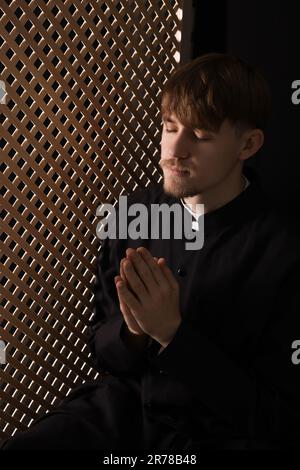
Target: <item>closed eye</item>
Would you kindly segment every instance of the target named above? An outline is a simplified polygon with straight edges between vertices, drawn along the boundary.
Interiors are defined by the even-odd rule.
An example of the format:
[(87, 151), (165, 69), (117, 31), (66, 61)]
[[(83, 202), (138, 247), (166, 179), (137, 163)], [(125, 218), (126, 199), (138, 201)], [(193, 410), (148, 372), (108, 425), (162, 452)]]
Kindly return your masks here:
[[(212, 139), (208, 137), (204, 138), (201, 138), (195, 135), (193, 136), (197, 139), (195, 140), (202, 141), (208, 141)], [(173, 133), (177, 131), (175, 130), (171, 130), (165, 129), (165, 132), (168, 133)]]
[(212, 139), (210, 138), (202, 138), (195, 136), (195, 138), (199, 141), (208, 141)]

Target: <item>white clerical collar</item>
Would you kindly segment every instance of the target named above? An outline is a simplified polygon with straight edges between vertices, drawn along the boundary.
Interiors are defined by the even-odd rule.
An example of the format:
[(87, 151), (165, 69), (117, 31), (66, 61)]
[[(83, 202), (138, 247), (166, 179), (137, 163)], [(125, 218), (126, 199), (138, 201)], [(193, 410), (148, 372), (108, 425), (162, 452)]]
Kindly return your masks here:
[[(197, 213), (191, 209), (191, 207), (184, 202), (183, 198), (180, 199), (180, 200), (184, 206), (194, 218), (194, 219), (198, 219), (202, 214), (203, 216), (203, 211), (201, 211)], [(199, 224), (197, 220), (192, 220), (192, 229), (195, 230), (199, 230)], [(244, 174), (243, 176), (245, 181), (245, 185), (243, 191), (245, 191), (250, 184), (250, 182), (246, 176)]]

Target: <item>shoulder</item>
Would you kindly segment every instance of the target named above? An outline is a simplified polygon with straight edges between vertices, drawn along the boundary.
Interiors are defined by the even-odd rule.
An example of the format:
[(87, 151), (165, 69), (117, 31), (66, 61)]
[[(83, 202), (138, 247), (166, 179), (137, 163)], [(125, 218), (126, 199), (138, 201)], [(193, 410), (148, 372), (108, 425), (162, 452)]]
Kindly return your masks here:
[(284, 269), (287, 273), (293, 271), (299, 274), (300, 279), (300, 220), (291, 212), (283, 211), (281, 208), (271, 207), (263, 212), (258, 220), (261, 225), (261, 229), (264, 233), (265, 250), (271, 257), (273, 264), (274, 271)]
[(273, 207), (269, 207), (263, 214), (264, 219), (264, 223), (266, 227), (272, 234), (272, 238), (278, 239), (285, 243), (289, 240), (292, 244), (296, 244), (297, 247), (300, 247), (299, 243), (300, 227), (300, 220), (295, 214), (291, 212), (285, 211), (281, 208)]

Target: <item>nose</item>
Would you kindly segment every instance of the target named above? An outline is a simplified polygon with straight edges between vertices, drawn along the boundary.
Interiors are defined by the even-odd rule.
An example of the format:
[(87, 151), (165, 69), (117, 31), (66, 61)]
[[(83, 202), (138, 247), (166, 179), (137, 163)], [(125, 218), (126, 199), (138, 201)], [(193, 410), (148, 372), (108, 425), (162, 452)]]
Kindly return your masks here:
[(189, 155), (189, 151), (187, 143), (185, 139), (181, 138), (175, 138), (172, 141), (167, 143), (167, 147), (164, 152), (167, 158), (186, 159)]
[(190, 156), (190, 152), (188, 143), (186, 137), (180, 132), (175, 135), (176, 134), (173, 134), (173, 138), (165, 143), (166, 145), (165, 152), (163, 152), (168, 160), (169, 158), (180, 159), (185, 159), (189, 157)]
[(189, 155), (188, 151), (179, 153), (178, 151), (173, 151), (172, 149), (168, 149), (167, 153), (166, 151), (166, 156), (169, 160), (169, 158), (178, 159), (185, 159), (189, 157)]

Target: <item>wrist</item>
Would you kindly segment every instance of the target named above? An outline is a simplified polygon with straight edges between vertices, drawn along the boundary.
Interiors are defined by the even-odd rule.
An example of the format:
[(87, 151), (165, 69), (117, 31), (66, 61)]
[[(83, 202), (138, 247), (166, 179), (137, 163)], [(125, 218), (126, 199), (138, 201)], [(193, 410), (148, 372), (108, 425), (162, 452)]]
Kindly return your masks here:
[(162, 348), (166, 348), (168, 345), (173, 339), (176, 334), (177, 331), (181, 323), (182, 319), (180, 318), (176, 325), (168, 335), (168, 337), (164, 339), (159, 341), (160, 345), (161, 343)]
[(148, 343), (149, 339), (149, 335), (145, 333), (140, 334), (131, 332), (127, 326), (123, 329), (123, 333), (122, 338), (126, 345), (130, 347), (137, 348), (139, 349), (145, 347)]

